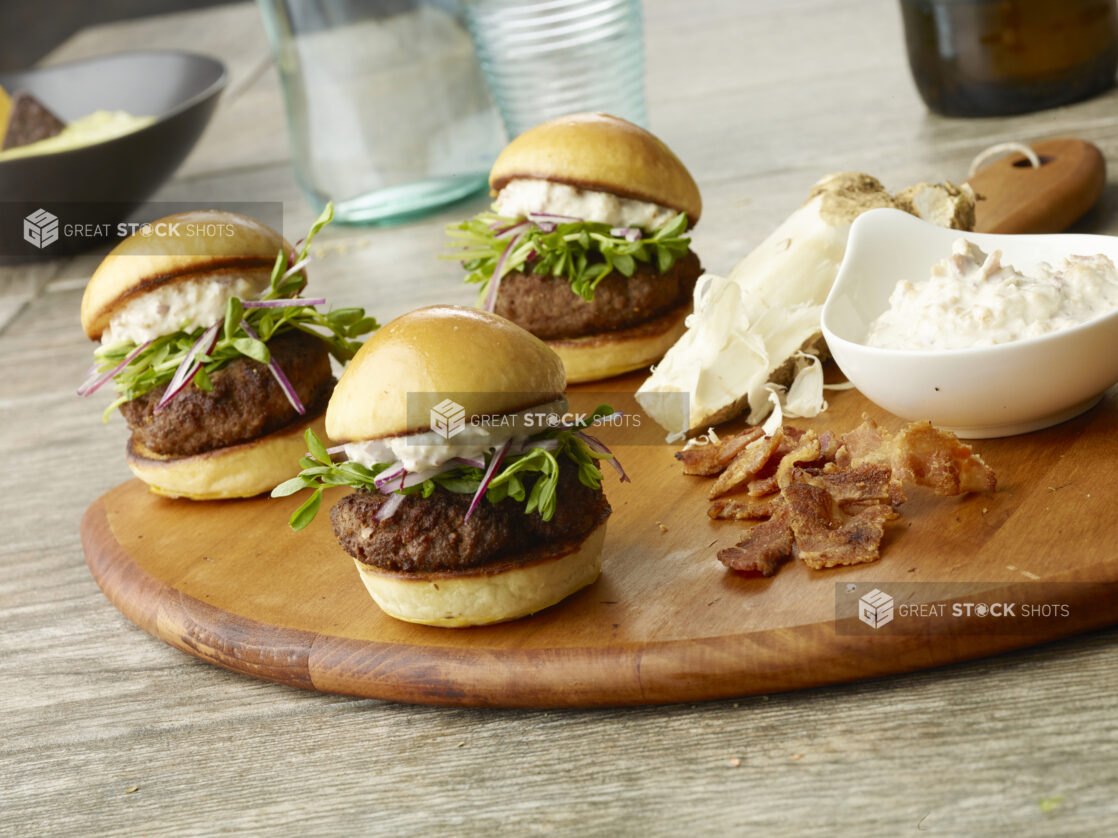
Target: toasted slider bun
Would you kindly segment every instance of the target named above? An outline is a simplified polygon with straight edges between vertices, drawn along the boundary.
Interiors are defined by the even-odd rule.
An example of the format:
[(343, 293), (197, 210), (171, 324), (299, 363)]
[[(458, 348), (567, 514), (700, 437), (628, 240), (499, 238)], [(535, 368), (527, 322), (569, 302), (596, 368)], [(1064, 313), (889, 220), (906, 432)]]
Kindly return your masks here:
[(562, 398), (566, 387), (562, 362), (540, 339), (498, 315), (475, 309), (455, 306), (433, 306), (408, 313), (383, 326), (367, 340), (343, 372), (326, 411), (326, 429), (332, 440), (359, 441), (430, 431), (429, 411), (448, 396), (463, 406), (467, 417), (509, 413)]
[(688, 303), (651, 320), (629, 328), (574, 338), (549, 340), (546, 344), (562, 359), (568, 382), (573, 384), (599, 380), (646, 368), (662, 358), (667, 351), (686, 331), (685, 319), (692, 311), (692, 305)]
[(152, 235), (133, 234), (114, 247), (101, 263), (87, 284), (81, 306), (81, 323), (88, 337), (99, 341), (115, 310), (136, 296), (170, 283), (221, 274), (250, 277), (265, 289), (280, 248), (291, 253), (291, 245), (276, 231), (251, 218), (218, 210), (198, 210), (171, 215), (152, 223)]
[(195, 500), (211, 500), (250, 497), (268, 492), (292, 476), (292, 467), (307, 451), (304, 435), (307, 428), (313, 429), (320, 438), (325, 438), (324, 410), (263, 437), (243, 443), (189, 456), (175, 457), (155, 453), (134, 439), (130, 440), (127, 451), (127, 462), (134, 475), (149, 485), (153, 492), (170, 497), (180, 497)]
[(547, 180), (661, 205), (687, 213), (689, 226), (700, 219), (702, 204), (699, 189), (686, 167), (664, 143), (648, 131), (623, 119), (603, 113), (581, 113), (560, 117), (541, 124), (516, 137), (501, 153), (491, 169), (489, 184), (493, 197), (513, 179)]
[(459, 627), (497, 623), (517, 619), (554, 605), (597, 579), (601, 568), (601, 551), (607, 525), (603, 521), (580, 541), (541, 551), (538, 557), (525, 557), (501, 564), (498, 569), (481, 569), (472, 573), (399, 573), (386, 571), (354, 560), (362, 580), (373, 599), (386, 614), (400, 620), (432, 626)]

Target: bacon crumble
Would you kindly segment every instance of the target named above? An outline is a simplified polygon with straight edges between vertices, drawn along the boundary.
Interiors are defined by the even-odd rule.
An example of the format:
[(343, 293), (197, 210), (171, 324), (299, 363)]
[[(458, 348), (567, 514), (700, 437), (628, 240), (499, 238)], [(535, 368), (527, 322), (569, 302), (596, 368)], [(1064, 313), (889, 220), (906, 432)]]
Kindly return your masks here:
[(936, 428), (928, 422), (911, 423), (894, 436), (864, 415), (862, 424), (844, 434), (780, 427), (770, 436), (755, 427), (715, 443), (677, 453), (686, 473), (717, 478), (710, 491), (710, 518), (757, 521), (737, 545), (718, 551), (719, 561), (732, 570), (770, 576), (793, 557), (816, 569), (856, 564), (878, 560), (886, 523), (899, 517), (898, 508), (905, 502), (904, 483), (927, 487), (941, 496), (996, 491), (996, 476), (980, 456), (950, 433)]

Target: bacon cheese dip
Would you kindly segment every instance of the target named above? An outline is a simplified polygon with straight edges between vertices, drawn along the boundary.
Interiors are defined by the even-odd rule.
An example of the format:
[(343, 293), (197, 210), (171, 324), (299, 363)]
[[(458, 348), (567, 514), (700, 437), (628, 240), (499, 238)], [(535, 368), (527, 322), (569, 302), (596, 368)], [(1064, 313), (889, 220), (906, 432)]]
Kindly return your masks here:
[(871, 324), (866, 343), (874, 347), (910, 350), (939, 350), (962, 349), (1007, 343), (1059, 331), (1079, 325), (1118, 308), (1118, 274), (1112, 261), (1104, 255), (1070, 255), (1056, 266), (1041, 262), (1029, 276), (1002, 262), (1002, 251), (984, 252), (973, 242), (960, 238), (952, 245), (952, 256), (933, 265), (929, 279), (915, 282), (900, 280), (890, 297), (890, 307)]

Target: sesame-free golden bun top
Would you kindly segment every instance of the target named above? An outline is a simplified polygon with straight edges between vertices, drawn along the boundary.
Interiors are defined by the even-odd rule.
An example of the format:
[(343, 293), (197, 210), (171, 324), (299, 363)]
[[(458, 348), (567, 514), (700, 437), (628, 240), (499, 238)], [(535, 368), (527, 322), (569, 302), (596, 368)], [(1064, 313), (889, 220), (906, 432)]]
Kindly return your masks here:
[(686, 213), (689, 225), (695, 224), (701, 215), (702, 203), (698, 187), (686, 167), (664, 143), (648, 131), (621, 118), (601, 113), (580, 113), (549, 120), (519, 135), (501, 152), (491, 170), (489, 183), (493, 197), (513, 179), (547, 180), (658, 204)]
[(212, 274), (241, 274), (259, 280), (263, 291), (280, 248), (293, 250), (280, 233), (253, 219), (237, 214), (214, 210), (198, 210), (171, 215), (150, 223), (151, 234), (134, 233), (114, 247), (97, 268), (86, 287), (81, 306), (81, 322), (86, 334), (93, 340), (99, 339), (118, 308), (136, 296), (168, 284)]
[(429, 431), (429, 411), (448, 397), (464, 408), (466, 418), (511, 413), (564, 397), (565, 377), (562, 361), (545, 343), (517, 325), (493, 313), (470, 308), (443, 305), (422, 308), (396, 318), (371, 335), (346, 368), (331, 397), (326, 414), (326, 432), (335, 441), (362, 441)]

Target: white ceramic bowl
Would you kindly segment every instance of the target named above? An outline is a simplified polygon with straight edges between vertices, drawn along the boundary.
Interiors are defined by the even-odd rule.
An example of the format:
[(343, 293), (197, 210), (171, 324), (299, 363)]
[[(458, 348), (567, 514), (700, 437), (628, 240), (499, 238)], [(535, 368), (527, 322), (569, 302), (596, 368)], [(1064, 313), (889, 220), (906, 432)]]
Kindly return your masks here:
[(968, 233), (937, 227), (898, 210), (876, 209), (859, 216), (852, 226), (845, 257), (822, 312), (822, 330), (834, 359), (846, 376), (867, 398), (896, 415), (912, 421), (928, 420), (965, 438), (1010, 436), (1048, 427), (1071, 418), (1095, 405), (1103, 392), (1118, 380), (1118, 311), (1070, 329), (1038, 337), (981, 348), (946, 350), (897, 350), (869, 347), (864, 344), (871, 322), (888, 307), (888, 299), (899, 279), (920, 280), (928, 278), (932, 265), (950, 255), (953, 241), (964, 236), (986, 251), (1001, 249), (1004, 262), (1027, 274), (1040, 261), (1057, 263), (1070, 254), (1104, 254), (1118, 264), (1118, 237), (1080, 234), (1038, 235), (1001, 235)]

